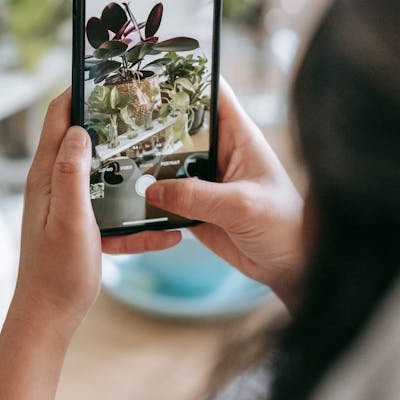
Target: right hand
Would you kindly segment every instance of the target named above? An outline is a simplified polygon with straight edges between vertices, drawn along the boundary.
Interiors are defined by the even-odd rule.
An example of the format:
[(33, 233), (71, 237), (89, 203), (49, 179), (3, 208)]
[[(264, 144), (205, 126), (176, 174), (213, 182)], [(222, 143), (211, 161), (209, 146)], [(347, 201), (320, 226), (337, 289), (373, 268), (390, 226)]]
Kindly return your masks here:
[(191, 229), (193, 233), (211, 250), (250, 277), (270, 286), (286, 304), (296, 303), (297, 289), (302, 273), (300, 268), (302, 256), (300, 237), (303, 209), (303, 201), (278, 159), (267, 143), (263, 135), (242, 109), (229, 86), (222, 80), (220, 89), (219, 152), (218, 168), (222, 183), (207, 182), (198, 179), (166, 180), (157, 182), (147, 190), (147, 201), (158, 207), (187, 218), (207, 222)]

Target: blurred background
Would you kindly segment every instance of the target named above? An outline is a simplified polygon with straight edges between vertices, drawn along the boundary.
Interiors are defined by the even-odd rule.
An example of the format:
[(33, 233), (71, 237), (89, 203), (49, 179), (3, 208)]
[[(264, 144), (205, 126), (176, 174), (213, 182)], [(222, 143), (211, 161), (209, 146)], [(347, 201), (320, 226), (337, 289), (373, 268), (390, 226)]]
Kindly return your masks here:
[[(0, 323), (4, 317), (13, 288), (18, 260), (19, 235), (23, 192), (26, 177), (37, 143), (48, 102), (70, 84), (71, 68), (71, 37), (71, 0), (0, 0), (0, 249), (2, 256), (0, 271)], [(101, 297), (73, 344), (65, 366), (58, 398), (94, 398), (187, 399), (198, 388), (215, 355), (223, 337), (233, 322), (211, 322), (205, 325), (152, 319), (124, 308), (110, 299)], [(321, 0), (224, 0), (221, 51), (221, 72), (235, 90), (243, 106), (259, 126), (301, 190), (305, 187), (304, 177), (292, 154), (288, 128), (288, 92), (296, 55), (313, 7)], [(155, 376), (160, 381), (162, 397), (149, 393), (145, 389)], [(142, 386), (127, 382), (126, 372), (140, 369)], [(164, 372), (178, 356), (182, 362), (172, 378), (163, 377)], [(184, 388), (173, 383), (181, 378), (180, 374), (186, 375)], [(92, 370), (85, 380), (80, 379), (83, 371)], [(133, 352), (140, 343), (140, 354)], [(102, 390), (100, 395), (95, 391), (98, 386)], [(113, 361), (104, 365), (105, 358)], [(178, 392), (170, 392), (172, 385)]]
[[(71, 2), (63, 0), (0, 0), (0, 130), (2, 137), (0, 145), (0, 192), (3, 196), (20, 192), (24, 184), (26, 169), (36, 146), (45, 110), (49, 100), (70, 84), (71, 52)], [(299, 40), (298, 32), (303, 29), (308, 0), (224, 0), (224, 20), (222, 28), (221, 72), (234, 88), (245, 108), (267, 134), (269, 129), (282, 125), (286, 118), (286, 97), (288, 81)]]

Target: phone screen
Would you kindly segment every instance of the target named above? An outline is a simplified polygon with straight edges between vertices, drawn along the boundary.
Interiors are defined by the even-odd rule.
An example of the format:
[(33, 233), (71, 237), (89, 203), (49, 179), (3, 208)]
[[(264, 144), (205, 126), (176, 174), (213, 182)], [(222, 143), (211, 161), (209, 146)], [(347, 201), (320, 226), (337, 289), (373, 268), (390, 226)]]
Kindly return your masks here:
[(119, 2), (110, 3), (104, 0), (86, 0), (84, 14), (84, 106), (83, 123), (92, 140), (92, 158), (90, 194), (97, 221), (103, 232), (117, 232), (185, 225), (186, 221), (175, 215), (169, 214), (146, 203), (145, 194), (147, 188), (159, 179), (197, 177), (208, 180), (214, 180), (216, 112), (216, 92), (214, 88), (217, 80), (216, 39), (218, 35), (218, 8), (213, 0), (178, 0)]

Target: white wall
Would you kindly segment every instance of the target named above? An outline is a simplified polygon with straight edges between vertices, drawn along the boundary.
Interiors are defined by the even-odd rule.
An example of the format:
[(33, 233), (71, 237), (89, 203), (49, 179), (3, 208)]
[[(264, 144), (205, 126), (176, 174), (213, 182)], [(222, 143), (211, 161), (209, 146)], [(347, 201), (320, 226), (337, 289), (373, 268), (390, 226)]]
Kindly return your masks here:
[[(212, 19), (213, 11), (213, 0), (162, 0), (164, 7), (164, 13), (162, 22), (159, 30), (156, 35), (160, 37), (160, 41), (177, 36), (187, 36), (195, 38), (200, 41), (202, 53), (210, 54), (211, 46), (213, 23)], [(131, 1), (130, 6), (138, 22), (146, 21), (150, 11), (158, 0), (137, 1)], [(110, 1), (108, 0), (87, 0), (87, 19), (93, 16), (100, 17), (102, 10)]]

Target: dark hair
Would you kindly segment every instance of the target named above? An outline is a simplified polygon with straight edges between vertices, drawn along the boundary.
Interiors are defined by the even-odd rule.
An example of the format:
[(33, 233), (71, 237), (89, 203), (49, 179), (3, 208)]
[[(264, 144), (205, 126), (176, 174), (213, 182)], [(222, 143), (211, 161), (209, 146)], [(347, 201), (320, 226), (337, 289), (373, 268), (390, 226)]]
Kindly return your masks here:
[(400, 2), (396, 0), (338, 0), (332, 6), (311, 43), (298, 73), (293, 93), (294, 112), (298, 129), (299, 144), (310, 178), (310, 200), (317, 227), (314, 233), (304, 297), (292, 323), (283, 337), (275, 359), (273, 394), (273, 400), (295, 400), (309, 398), (313, 390), (323, 378), (329, 368), (355, 339), (398, 275), (400, 264), (399, 250), (400, 246)]

